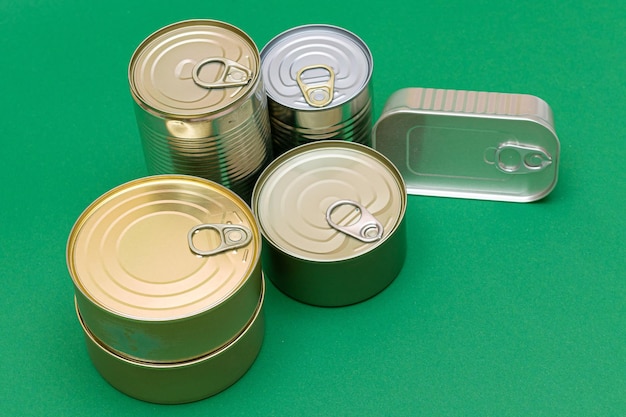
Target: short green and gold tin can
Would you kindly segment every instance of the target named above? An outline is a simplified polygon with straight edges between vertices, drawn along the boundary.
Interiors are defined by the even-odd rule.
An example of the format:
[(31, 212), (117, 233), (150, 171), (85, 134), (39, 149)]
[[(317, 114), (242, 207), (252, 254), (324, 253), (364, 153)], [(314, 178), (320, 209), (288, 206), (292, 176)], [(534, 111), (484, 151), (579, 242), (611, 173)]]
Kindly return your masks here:
[[(233, 370), (251, 366), (260, 347), (258, 340), (262, 321), (263, 281), (260, 264), (261, 241), (257, 222), (245, 202), (233, 192), (218, 184), (202, 178), (180, 175), (162, 175), (138, 179), (119, 186), (99, 197), (80, 215), (70, 234), (67, 247), (67, 263), (74, 285), (77, 310), (94, 364), (107, 380), (131, 396), (140, 396), (115, 384), (138, 372), (147, 376), (154, 372), (169, 374), (172, 381), (187, 373), (201, 374), (204, 367), (210, 368), (232, 356), (223, 352), (240, 345), (251, 354), (239, 358)], [(149, 388), (142, 388), (141, 398), (149, 401), (173, 403), (191, 400), (188, 394), (179, 396), (173, 386), (171, 395), (157, 394), (163, 384), (156, 384), (159, 388), (151, 394)], [(196, 380), (188, 384), (206, 386), (206, 391), (197, 392), (196, 399), (214, 394), (214, 387), (223, 386), (224, 377), (206, 373), (204, 384)], [(233, 364), (220, 363), (226, 370)], [(113, 378), (112, 368), (120, 368)], [(117, 359), (116, 367), (109, 364)], [(154, 384), (146, 380), (146, 387)]]
[(252, 207), (259, 223), (264, 245), (263, 266), (264, 273), (281, 291), (295, 299), (305, 303), (322, 306), (340, 306), (352, 304), (368, 299), (386, 288), (400, 272), (406, 255), (406, 235), (404, 218), (407, 201), (406, 189), (402, 178), (396, 167), (381, 154), (367, 146), (346, 141), (321, 141), (300, 146), (285, 153), (272, 162), (261, 175), (253, 192)]

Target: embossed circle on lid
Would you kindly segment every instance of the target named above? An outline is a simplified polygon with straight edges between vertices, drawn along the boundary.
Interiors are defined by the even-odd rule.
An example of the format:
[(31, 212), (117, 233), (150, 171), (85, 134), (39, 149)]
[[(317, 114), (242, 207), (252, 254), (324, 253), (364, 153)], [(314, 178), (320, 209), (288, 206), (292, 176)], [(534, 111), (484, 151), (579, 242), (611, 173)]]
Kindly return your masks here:
[(227, 23), (210, 20), (189, 20), (170, 25), (152, 34), (141, 43), (134, 53), (129, 65), (129, 83), (134, 97), (142, 106), (157, 112), (185, 117), (199, 116), (222, 111), (246, 95), (259, 77), (260, 58), (256, 45), (243, 31)]
[[(200, 178), (177, 175), (162, 175), (135, 180), (115, 188), (98, 199), (83, 212), (73, 229), (68, 244), (68, 264), (76, 287), (95, 303), (122, 316), (145, 320), (170, 320), (192, 316), (217, 306), (240, 288), (248, 279), (258, 260), (260, 249), (256, 221), (246, 204), (232, 192), (217, 184)], [(204, 250), (214, 250), (225, 242), (231, 246), (209, 256), (197, 255)], [(222, 226), (234, 226), (230, 238), (218, 233)], [(210, 226), (202, 228), (193, 234), (199, 224)], [(244, 240), (246, 231), (250, 240)]]
[[(270, 41), (261, 51), (261, 68), (266, 91), (269, 97), (280, 104), (296, 109), (321, 110), (337, 106), (349, 101), (367, 86), (373, 70), (373, 61), (371, 53), (365, 43), (353, 33), (335, 26), (314, 24), (296, 27), (280, 34)], [(325, 104), (324, 95), (328, 90), (313, 89), (309, 101), (304, 97), (303, 86), (325, 86), (332, 83), (332, 99), (329, 103), (318, 106), (310, 104), (319, 101)]]
[[(406, 207), (406, 194), (401, 176), (395, 167), (383, 156), (367, 146), (346, 141), (324, 141), (300, 146), (282, 155), (267, 167), (259, 179), (253, 193), (253, 209), (258, 220), (262, 234), (283, 252), (299, 258), (323, 262), (353, 258), (376, 248), (394, 233), (403, 218)], [(382, 227), (380, 239), (367, 239), (374, 236), (373, 229), (364, 229), (364, 238), (356, 238), (335, 228), (335, 223), (345, 230), (367, 217), (376, 219)]]

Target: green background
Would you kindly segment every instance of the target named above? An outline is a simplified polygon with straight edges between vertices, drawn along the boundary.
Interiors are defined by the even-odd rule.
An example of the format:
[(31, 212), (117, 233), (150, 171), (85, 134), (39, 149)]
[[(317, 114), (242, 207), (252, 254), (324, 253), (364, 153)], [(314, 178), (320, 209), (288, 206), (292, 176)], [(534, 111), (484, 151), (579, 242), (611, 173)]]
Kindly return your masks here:
[[(626, 416), (626, 351), (625, 182), (626, 8), (623, 2), (500, 1), (446, 2), (388, 1), (347, 2), (211, 1), (1, 1), (0, 6), (0, 118), (2, 191), (1, 252), (0, 416), (73, 416), (342, 415), (503, 416)], [(303, 23), (330, 23), (354, 31), (368, 44), (374, 57), (375, 119), (392, 91), (409, 86), (529, 94), (539, 96), (551, 105), (562, 148), (558, 186), (544, 201), (526, 204), (410, 196), (407, 210), (408, 256), (403, 270), (390, 287), (369, 301), (349, 307), (329, 309), (298, 304), (269, 285), (266, 306), (267, 329), (263, 349), (250, 371), (234, 386), (210, 399), (186, 405), (162, 406), (136, 401), (111, 388), (91, 366), (73, 308), (73, 288), (65, 264), (65, 244), (72, 225), (82, 210), (101, 194), (125, 181), (147, 175), (127, 84), (127, 65), (134, 48), (151, 32), (170, 23), (190, 18), (209, 18), (227, 21), (248, 33), (260, 48), (276, 34)]]

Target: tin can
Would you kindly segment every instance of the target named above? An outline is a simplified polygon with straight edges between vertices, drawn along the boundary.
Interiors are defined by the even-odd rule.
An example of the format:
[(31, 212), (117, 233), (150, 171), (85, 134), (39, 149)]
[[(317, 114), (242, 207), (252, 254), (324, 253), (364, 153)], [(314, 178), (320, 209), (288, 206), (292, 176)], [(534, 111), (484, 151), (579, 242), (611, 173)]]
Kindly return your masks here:
[(258, 307), (262, 285), (260, 261), (261, 241), (257, 223), (246, 203), (233, 192), (218, 184), (201, 178), (181, 175), (162, 175), (138, 179), (116, 187), (96, 200), (80, 215), (69, 236), (67, 247), (67, 264), (75, 289), (76, 301), (83, 323), (100, 343), (118, 355), (135, 360), (154, 363), (168, 363), (186, 361), (206, 355), (230, 342), (247, 326)]
[(135, 103), (135, 112), (149, 174), (185, 174), (203, 177), (228, 187), (248, 201), (255, 182), (261, 171), (273, 157), (266, 96), (261, 76), (259, 51), (251, 38), (239, 29), (226, 23), (212, 20), (190, 20), (172, 24), (157, 31), (145, 39), (138, 47), (131, 58), (128, 72), (131, 94)]
[(343, 28), (327, 25), (314, 24), (296, 27), (286, 31), (273, 38), (261, 51), (261, 66), (268, 98), (270, 119), (275, 156), (299, 145), (320, 140), (337, 139), (371, 145), (372, 105), (372, 94), (371, 79), (373, 68), (373, 60), (369, 48), (359, 37)]
[(226, 344), (213, 352), (195, 359), (171, 363), (153, 363), (127, 358), (115, 352), (98, 340), (84, 323), (78, 309), (77, 314), (84, 333), (88, 353), (93, 364), (105, 380), (115, 388), (127, 395), (145, 401), (162, 404), (178, 404), (200, 400), (221, 392), (239, 380), (251, 367), (260, 351), (264, 335), (263, 301), (265, 292), (263, 286), (256, 310), (245, 328)]
[(557, 182), (560, 145), (554, 127), (553, 114), (549, 105), (540, 98), (531, 95), (420, 88), (405, 88), (391, 95), (373, 129), (373, 146), (400, 167), (410, 194), (517, 202), (529, 202), (541, 199), (552, 191)]
[(258, 220), (263, 240), (263, 273), (284, 293), (301, 302), (322, 306), (342, 306), (356, 303), (372, 297), (388, 286), (400, 272), (406, 255), (406, 234), (404, 217), (407, 200), (405, 185), (399, 172), (394, 165), (381, 154), (369, 147), (355, 143), (331, 140), (302, 145), (285, 153), (273, 161), (262, 173), (253, 191), (252, 206)]

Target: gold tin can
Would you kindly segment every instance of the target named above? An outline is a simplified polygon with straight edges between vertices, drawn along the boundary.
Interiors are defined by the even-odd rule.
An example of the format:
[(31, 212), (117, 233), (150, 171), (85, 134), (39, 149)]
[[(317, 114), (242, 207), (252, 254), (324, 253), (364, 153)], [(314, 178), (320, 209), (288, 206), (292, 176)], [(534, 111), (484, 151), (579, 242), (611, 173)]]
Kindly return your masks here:
[(407, 196), (404, 182), (396, 167), (380, 153), (364, 145), (342, 141), (323, 141), (299, 146), (285, 153), (272, 162), (261, 175), (254, 189), (252, 200), (253, 211), (257, 217), (263, 239), (263, 272), (281, 291), (295, 299), (305, 303), (322, 306), (341, 306), (360, 302), (377, 294), (393, 281), (401, 269), (406, 255), (406, 234), (404, 216), (406, 210)]
[(156, 363), (144, 362), (123, 357), (110, 349), (97, 339), (86, 326), (77, 308), (78, 317), (84, 332), (88, 354), (95, 367), (107, 382), (120, 391), (132, 397), (145, 401), (162, 404), (178, 404), (200, 400), (216, 394), (228, 388), (242, 377), (253, 364), (261, 348), (264, 336), (263, 300), (265, 291), (263, 285), (260, 299), (249, 323), (233, 340), (215, 351), (195, 359), (173, 363)]
[(239, 29), (229, 24), (213, 20), (188, 20), (164, 27), (146, 38), (138, 47), (130, 60), (128, 74), (131, 94), (135, 102), (135, 111), (149, 174), (188, 174), (212, 180), (230, 188), (248, 201), (255, 182), (261, 171), (272, 160), (272, 149), (267, 102), (260, 69), (260, 57), (257, 47), (249, 36)]
[(67, 247), (67, 265), (74, 284), (76, 301), (83, 323), (100, 343), (120, 356), (150, 363), (167, 363), (191, 360), (215, 351), (230, 342), (247, 326), (258, 307), (262, 285), (260, 261), (261, 242), (257, 223), (246, 203), (233, 192), (218, 184), (198, 177), (175, 175), (163, 175), (138, 179), (119, 186), (101, 196), (80, 215), (69, 236)]

